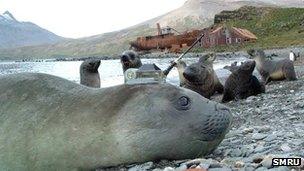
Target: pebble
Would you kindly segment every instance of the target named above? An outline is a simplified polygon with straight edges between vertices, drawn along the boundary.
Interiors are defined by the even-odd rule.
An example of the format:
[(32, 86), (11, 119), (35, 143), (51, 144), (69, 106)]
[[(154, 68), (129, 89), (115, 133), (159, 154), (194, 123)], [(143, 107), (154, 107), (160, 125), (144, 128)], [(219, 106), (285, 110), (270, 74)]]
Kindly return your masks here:
[(271, 134), (267, 136), (264, 140), (268, 142), (270, 142), (278, 138), (277, 137), (277, 136), (273, 134)]
[(139, 165), (137, 165), (129, 169), (129, 171), (141, 171), (150, 170), (153, 166), (153, 162), (149, 162)]
[(260, 167), (255, 170), (256, 171), (265, 171), (269, 170), (265, 167)]
[(230, 156), (233, 157), (238, 157), (242, 156), (242, 151), (239, 149), (233, 149), (235, 150), (231, 151)]
[(187, 168), (188, 167), (184, 164), (182, 165), (176, 169), (174, 170), (177, 171), (185, 171)]
[(272, 161), (273, 157), (271, 156), (266, 156), (261, 163), (262, 165), (263, 166), (269, 169), (270, 168), (272, 167)]
[(162, 171), (175, 171), (175, 169), (171, 167), (167, 167)]
[(242, 133), (245, 134), (252, 133), (254, 131), (253, 128), (245, 128)]
[(223, 167), (225, 168), (213, 168), (207, 170), (209, 171), (232, 171), (232, 169), (227, 167)]
[(289, 171), (290, 169), (289, 168), (285, 166), (280, 166), (282, 167), (278, 167), (267, 170), (269, 171)]
[(258, 146), (257, 146), (254, 151), (256, 153), (260, 153), (266, 151), (266, 148), (262, 145)]
[(257, 140), (261, 140), (267, 137), (267, 134), (257, 133), (256, 133), (252, 135), (252, 139)]
[(282, 151), (287, 152), (293, 151), (292, 150), (289, 146), (288, 144), (282, 144), (284, 145), (280, 145), (282, 146), (280, 147)]
[(245, 166), (245, 163), (242, 161), (237, 161), (235, 164), (236, 169), (237, 168), (241, 168)]

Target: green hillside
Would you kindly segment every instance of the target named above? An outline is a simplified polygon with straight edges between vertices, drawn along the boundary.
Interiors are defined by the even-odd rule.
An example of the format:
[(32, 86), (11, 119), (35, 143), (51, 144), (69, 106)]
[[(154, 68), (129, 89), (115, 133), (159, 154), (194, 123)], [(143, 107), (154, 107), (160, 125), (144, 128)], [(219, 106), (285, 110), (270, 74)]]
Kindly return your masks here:
[(304, 8), (267, 8), (243, 7), (238, 10), (234, 11), (224, 11), (219, 14), (215, 16), (215, 21), (216, 25), (226, 24), (227, 26), (231, 26), (248, 29), (258, 37), (258, 39), (256, 43), (247, 44), (239, 46), (222, 47), (218, 47), (214, 50), (235, 50), (246, 49), (254, 47), (265, 48), (279, 48), (296, 45), (304, 45)]

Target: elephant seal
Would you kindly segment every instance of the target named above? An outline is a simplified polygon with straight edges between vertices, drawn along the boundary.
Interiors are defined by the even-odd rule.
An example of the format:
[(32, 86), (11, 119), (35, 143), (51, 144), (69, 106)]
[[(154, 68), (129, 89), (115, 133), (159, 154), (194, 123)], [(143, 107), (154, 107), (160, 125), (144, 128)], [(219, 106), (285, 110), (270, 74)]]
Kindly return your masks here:
[(160, 84), (120, 85), (113, 87), (97, 89), (89, 88), (58, 77), (45, 74), (33, 73), (1, 75), (0, 78), (0, 170), (20, 170), (24, 171), (31, 170), (91, 170), (97, 168), (164, 159), (175, 160), (193, 158), (207, 154), (214, 150), (223, 139), (229, 129), (232, 117), (229, 109), (223, 105), (209, 100), (192, 91), (168, 84)]
[(132, 68), (140, 68), (142, 65), (141, 59), (140, 59), (138, 54), (134, 51), (130, 50), (126, 51), (124, 51), (120, 58), (121, 63), (122, 65), (123, 71), (124, 73), (127, 69)]
[(89, 87), (100, 88), (100, 78), (98, 70), (99, 67), (101, 62), (99, 61), (101, 60), (94, 60), (90, 59), (83, 62), (80, 67), (80, 84), (84, 85)]
[(224, 92), (223, 91), (223, 86), (220, 82), (214, 70), (213, 69), (213, 62), (215, 59), (215, 57), (205, 56), (201, 57), (199, 61), (200, 62), (194, 63), (186, 67), (183, 73), (183, 77), (185, 78), (185, 84), (183, 87), (190, 89), (200, 94), (205, 97), (210, 99), (210, 98), (216, 91), (220, 93)]
[(282, 80), (286, 79), (290, 81), (295, 80), (297, 80), (296, 75), (294, 68), (293, 62), (291, 60), (287, 59), (277, 60), (279, 61), (265, 59), (267, 58), (263, 50), (251, 50), (247, 51), (250, 56), (250, 57), (254, 59), (256, 63), (256, 67), (262, 78), (265, 83), (266, 84), (270, 82), (271, 81)]
[(228, 78), (225, 84), (224, 90), (224, 94), (222, 100), (223, 103), (228, 102), (235, 99), (244, 99), (250, 96), (259, 94), (265, 92), (265, 88), (259, 81), (256, 77), (251, 74), (253, 73), (255, 66), (255, 61), (246, 61), (239, 66), (237, 70), (233, 71), (231, 75)]

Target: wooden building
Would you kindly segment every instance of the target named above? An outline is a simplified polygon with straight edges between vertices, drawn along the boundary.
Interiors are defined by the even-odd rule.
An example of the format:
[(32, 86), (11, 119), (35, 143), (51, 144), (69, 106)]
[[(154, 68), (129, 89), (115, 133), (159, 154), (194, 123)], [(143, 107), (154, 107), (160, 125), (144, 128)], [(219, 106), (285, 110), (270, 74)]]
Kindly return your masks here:
[(210, 28), (208, 28), (202, 29), (205, 35), (201, 42), (201, 46), (205, 48), (214, 47), (214, 46), (223, 45), (232, 45), (245, 43), (250, 42), (255, 42), (258, 38), (252, 33), (246, 29), (238, 28), (234, 27), (220, 26), (214, 29)]

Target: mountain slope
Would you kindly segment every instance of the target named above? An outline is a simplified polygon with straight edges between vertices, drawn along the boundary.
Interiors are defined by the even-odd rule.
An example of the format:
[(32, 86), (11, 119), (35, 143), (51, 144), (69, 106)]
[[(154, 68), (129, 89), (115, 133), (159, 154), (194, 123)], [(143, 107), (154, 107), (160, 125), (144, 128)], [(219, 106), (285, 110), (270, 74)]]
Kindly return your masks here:
[[(129, 48), (129, 42), (139, 36), (154, 35), (156, 32), (155, 24), (160, 23), (163, 27), (168, 25), (176, 29), (181, 32), (187, 30), (206, 27), (213, 24), (214, 15), (224, 10), (234, 10), (246, 5), (261, 7), (267, 6), (276, 7), (281, 5), (285, 7), (289, 6), (287, 2), (292, 2), (290, 6), (302, 4), (297, 0), (278, 0), (274, 1), (270, 0), (188, 0), (183, 6), (166, 14), (163, 15), (123, 30), (74, 40), (70, 40), (51, 45), (47, 45), (30, 47), (24, 47), (11, 50), (0, 50), (0, 58), (12, 59), (13, 58), (47, 58), (54, 57), (58, 58), (63, 57), (78, 57), (101, 56), (107, 55), (114, 56)], [(304, 6), (303, 2), (302, 6)]]
[(49, 44), (56, 43), (63, 40), (65, 39), (52, 33), (30, 22), (20, 22), (16, 20), (12, 14), (7, 11), (1, 15), (0, 16), (0, 48), (12, 48), (24, 46), (29, 46), (45, 44)]

